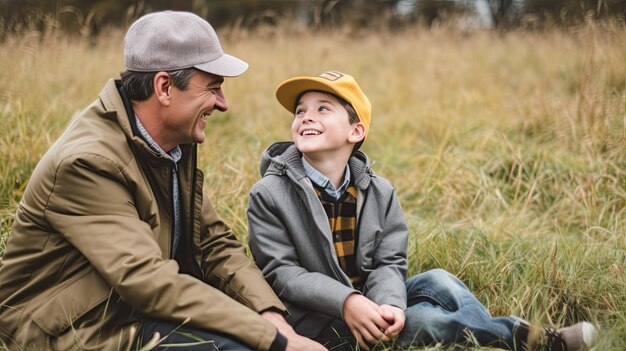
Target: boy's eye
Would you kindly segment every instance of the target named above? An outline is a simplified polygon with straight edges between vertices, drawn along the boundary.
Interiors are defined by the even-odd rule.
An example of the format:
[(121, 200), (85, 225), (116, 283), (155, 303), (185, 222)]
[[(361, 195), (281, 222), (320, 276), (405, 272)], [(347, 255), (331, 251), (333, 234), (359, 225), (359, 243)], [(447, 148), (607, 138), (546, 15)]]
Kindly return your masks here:
[(325, 111), (329, 111), (329, 108), (325, 106), (320, 106), (318, 110), (322, 112)]
[(296, 109), (295, 114), (296, 116), (304, 114), (305, 110), (304, 112), (304, 109), (298, 108), (300, 109)]

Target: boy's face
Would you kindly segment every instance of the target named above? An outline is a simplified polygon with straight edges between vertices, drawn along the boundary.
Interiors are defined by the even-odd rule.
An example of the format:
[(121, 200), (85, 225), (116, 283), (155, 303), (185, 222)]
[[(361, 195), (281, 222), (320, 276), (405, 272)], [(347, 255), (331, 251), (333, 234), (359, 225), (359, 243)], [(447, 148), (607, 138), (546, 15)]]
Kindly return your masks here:
[(345, 150), (348, 156), (352, 151), (354, 144), (361, 140), (364, 136), (362, 123), (350, 124), (347, 111), (333, 95), (321, 92), (305, 92), (299, 100), (294, 113), (295, 117), (292, 126), (292, 138), (299, 151), (309, 157), (321, 156)]

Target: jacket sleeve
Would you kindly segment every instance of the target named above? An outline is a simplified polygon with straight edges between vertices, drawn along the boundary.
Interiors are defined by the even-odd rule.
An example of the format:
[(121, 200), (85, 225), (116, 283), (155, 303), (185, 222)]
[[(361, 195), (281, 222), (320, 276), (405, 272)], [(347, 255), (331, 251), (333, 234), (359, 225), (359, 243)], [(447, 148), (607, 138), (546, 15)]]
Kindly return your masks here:
[(408, 229), (396, 194), (393, 190), (387, 204), (383, 203), (375, 209), (376, 213), (364, 213), (363, 216), (377, 216), (381, 217), (382, 226), (377, 243), (371, 253), (371, 270), (365, 269), (367, 277), (364, 287), (364, 294), (371, 300), (380, 305), (387, 304), (396, 306), (404, 310), (407, 305), (407, 299), (405, 281), (407, 270), (407, 253)]
[[(298, 253), (294, 245), (292, 235), (284, 225), (284, 221), (278, 213), (274, 198), (268, 189), (260, 184), (256, 184), (252, 189), (249, 199), (247, 214), (249, 223), (249, 246), (256, 261), (269, 283), (281, 299), (314, 311), (326, 314), (338, 319), (342, 319), (343, 304), (347, 296), (358, 291), (322, 273), (309, 271), (300, 265)], [(290, 215), (298, 215), (294, 213)]]
[(244, 247), (238, 240), (231, 230), (219, 217), (210, 201), (204, 195), (202, 215), (202, 231), (203, 239), (201, 243), (203, 270), (207, 282), (225, 292), (230, 296), (259, 313), (270, 308), (285, 313), (286, 309), (267, 282), (259, 269), (247, 255)]
[(188, 321), (188, 325), (231, 335), (251, 346), (266, 351), (277, 336), (277, 329), (256, 312), (234, 300), (221, 291), (191, 276), (179, 273), (176, 261), (164, 258), (149, 225), (138, 217), (132, 189), (135, 185), (125, 176), (123, 168), (104, 156), (92, 154), (78, 154), (61, 161), (56, 171), (53, 188), (49, 196), (45, 212), (46, 218), (62, 238), (70, 242), (89, 262), (112, 287), (123, 300), (138, 311), (154, 318), (178, 322)]

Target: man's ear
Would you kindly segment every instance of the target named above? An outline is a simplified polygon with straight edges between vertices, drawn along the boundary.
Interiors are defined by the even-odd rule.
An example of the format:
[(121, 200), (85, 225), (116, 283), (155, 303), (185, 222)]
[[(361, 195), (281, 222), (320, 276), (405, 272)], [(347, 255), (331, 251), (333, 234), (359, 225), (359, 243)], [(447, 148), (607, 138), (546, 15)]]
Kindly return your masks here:
[(347, 140), (351, 143), (356, 144), (361, 141), (365, 138), (365, 127), (363, 123), (362, 122), (358, 122), (353, 125), (352, 124), (352, 129)]
[(154, 77), (153, 81), (154, 93), (157, 99), (161, 104), (165, 106), (169, 106), (171, 102), (170, 100), (171, 96), (172, 81), (168, 73), (164, 72), (158, 72)]

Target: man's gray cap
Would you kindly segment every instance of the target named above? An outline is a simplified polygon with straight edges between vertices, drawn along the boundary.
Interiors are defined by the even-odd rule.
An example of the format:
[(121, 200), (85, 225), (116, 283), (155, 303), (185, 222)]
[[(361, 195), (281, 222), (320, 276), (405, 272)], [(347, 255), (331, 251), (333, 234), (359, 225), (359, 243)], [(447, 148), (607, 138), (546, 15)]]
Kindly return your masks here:
[(224, 53), (216, 33), (212, 27), (207, 21), (196, 15), (188, 12), (164, 11), (145, 15), (133, 23), (126, 34), (124, 41), (124, 63), (127, 70), (143, 72), (169, 71), (193, 67), (206, 72), (220, 76), (231, 77), (240, 75), (247, 70), (248, 64), (242, 60)]

